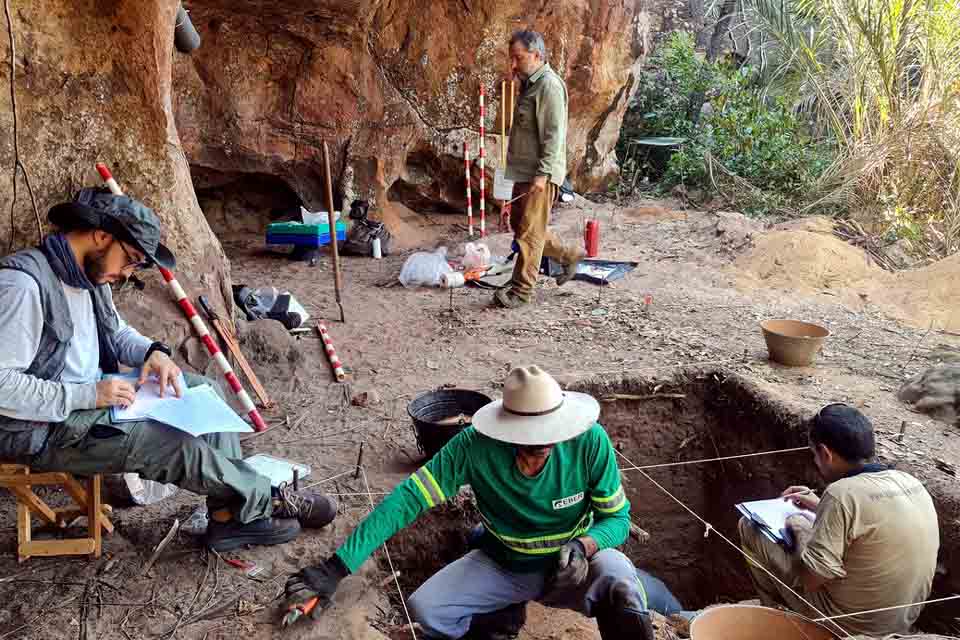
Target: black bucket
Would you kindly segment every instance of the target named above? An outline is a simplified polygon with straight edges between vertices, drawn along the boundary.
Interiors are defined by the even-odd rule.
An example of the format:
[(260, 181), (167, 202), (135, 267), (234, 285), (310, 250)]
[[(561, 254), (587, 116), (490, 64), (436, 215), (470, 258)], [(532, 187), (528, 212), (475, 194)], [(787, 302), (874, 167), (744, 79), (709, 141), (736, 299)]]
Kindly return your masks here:
[(413, 421), (418, 447), (421, 453), (428, 457), (432, 457), (454, 436), (470, 425), (470, 420), (465, 420), (450, 424), (440, 424), (440, 422), (459, 415), (472, 417), (479, 409), (492, 401), (489, 397), (479, 392), (463, 389), (444, 389), (422, 393), (408, 404), (408, 413)]

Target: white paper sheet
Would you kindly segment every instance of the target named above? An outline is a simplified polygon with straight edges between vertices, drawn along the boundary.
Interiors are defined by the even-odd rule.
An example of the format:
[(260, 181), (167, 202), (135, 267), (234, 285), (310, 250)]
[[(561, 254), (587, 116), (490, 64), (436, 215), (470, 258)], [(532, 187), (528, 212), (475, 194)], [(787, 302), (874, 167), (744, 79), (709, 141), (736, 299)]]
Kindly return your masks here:
[[(111, 407), (111, 419), (116, 422), (127, 422), (147, 419), (151, 411), (160, 403), (180, 401), (175, 394), (174, 386), (168, 385), (164, 398), (160, 398), (160, 384), (156, 376), (151, 376), (136, 393), (135, 400), (133, 404), (126, 408), (118, 407)], [(132, 375), (123, 375), (111, 376), (125, 379), (135, 384), (139, 377), (139, 373)], [(182, 372), (178, 379), (181, 391), (186, 392), (188, 388)]]
[(496, 169), (494, 177), (494, 199), (498, 200), (507, 201), (511, 200), (513, 196), (513, 192), (514, 182), (505, 178), (505, 169)]
[(195, 436), (223, 432), (246, 433), (253, 431), (252, 427), (242, 420), (217, 394), (209, 385), (201, 385), (187, 390), (179, 401), (159, 403), (155, 405), (148, 417)]
[(293, 469), (297, 469), (299, 473), (298, 477), (301, 481), (310, 475), (311, 469), (308, 465), (297, 463), (261, 453), (249, 457), (243, 460), (256, 470), (259, 474), (270, 478), (272, 486), (279, 487), (282, 483), (293, 483)]
[(785, 527), (785, 522), (788, 516), (800, 513), (815, 517), (814, 512), (797, 508), (792, 502), (781, 497), (771, 499), (745, 502), (737, 505), (738, 509), (754, 521), (764, 526), (768, 535), (782, 542), (781, 530)]

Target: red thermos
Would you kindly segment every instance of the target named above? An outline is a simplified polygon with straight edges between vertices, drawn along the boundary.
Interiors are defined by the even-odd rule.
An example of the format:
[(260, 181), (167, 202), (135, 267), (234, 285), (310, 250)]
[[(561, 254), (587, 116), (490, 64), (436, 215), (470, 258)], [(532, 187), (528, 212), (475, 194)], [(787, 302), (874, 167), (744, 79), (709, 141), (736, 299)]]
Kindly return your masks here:
[(597, 256), (599, 251), (599, 220), (593, 219), (586, 222), (584, 241), (585, 241), (585, 249), (587, 257), (593, 258)]

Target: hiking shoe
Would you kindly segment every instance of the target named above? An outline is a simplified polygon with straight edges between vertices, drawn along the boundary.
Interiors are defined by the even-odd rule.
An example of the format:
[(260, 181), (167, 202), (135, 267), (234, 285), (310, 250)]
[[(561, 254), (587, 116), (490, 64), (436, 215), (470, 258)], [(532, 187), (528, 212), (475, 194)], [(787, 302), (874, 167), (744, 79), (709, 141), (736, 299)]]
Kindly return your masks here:
[(563, 265), (563, 272), (555, 278), (556, 283), (558, 286), (562, 286), (571, 280), (576, 276), (578, 264), (583, 258), (585, 254), (579, 253), (576, 259), (569, 263)]
[(261, 519), (245, 524), (233, 520), (222, 522), (211, 518), (207, 529), (206, 540), (207, 547), (219, 552), (229, 551), (248, 545), (273, 545), (285, 543), (295, 539), (302, 529), (296, 519), (274, 518)]
[(529, 301), (519, 296), (512, 287), (506, 287), (498, 290), (494, 295), (493, 300), (494, 305), (509, 309), (513, 309), (518, 308), (529, 302)]
[(310, 528), (322, 528), (334, 520), (337, 513), (337, 502), (332, 498), (319, 492), (303, 490), (297, 491), (284, 483), (277, 489), (273, 503), (273, 516), (279, 518), (292, 518), (298, 520), (303, 527)]
[(467, 633), (462, 640), (513, 640), (518, 637), (526, 621), (526, 602), (520, 602), (492, 612), (474, 615)]

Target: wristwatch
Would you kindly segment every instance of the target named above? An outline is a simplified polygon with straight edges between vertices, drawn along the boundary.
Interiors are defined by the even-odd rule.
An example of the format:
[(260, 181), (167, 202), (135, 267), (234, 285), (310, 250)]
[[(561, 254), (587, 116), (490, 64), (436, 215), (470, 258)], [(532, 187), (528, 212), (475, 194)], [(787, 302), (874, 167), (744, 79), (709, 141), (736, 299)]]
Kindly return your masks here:
[(158, 351), (172, 358), (172, 350), (168, 346), (161, 342), (153, 342), (148, 349), (144, 357), (144, 363), (149, 359), (153, 352)]

